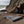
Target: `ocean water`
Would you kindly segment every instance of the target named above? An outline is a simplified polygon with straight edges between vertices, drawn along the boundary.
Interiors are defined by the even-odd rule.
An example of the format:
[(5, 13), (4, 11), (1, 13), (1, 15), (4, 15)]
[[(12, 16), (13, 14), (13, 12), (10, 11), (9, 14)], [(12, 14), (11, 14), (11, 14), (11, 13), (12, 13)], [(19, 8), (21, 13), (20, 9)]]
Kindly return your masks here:
[(6, 5), (0, 5), (0, 7), (6, 7)]
[(2, 10), (6, 10), (6, 5), (0, 5), (0, 12)]

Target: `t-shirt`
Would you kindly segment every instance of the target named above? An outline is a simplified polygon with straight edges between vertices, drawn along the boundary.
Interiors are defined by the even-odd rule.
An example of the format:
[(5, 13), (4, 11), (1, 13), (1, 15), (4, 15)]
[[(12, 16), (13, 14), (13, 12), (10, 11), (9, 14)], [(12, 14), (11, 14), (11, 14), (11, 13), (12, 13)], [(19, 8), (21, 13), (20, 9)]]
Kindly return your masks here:
[(24, 7), (24, 3), (22, 4), (21, 5), (20, 10), (22, 11)]

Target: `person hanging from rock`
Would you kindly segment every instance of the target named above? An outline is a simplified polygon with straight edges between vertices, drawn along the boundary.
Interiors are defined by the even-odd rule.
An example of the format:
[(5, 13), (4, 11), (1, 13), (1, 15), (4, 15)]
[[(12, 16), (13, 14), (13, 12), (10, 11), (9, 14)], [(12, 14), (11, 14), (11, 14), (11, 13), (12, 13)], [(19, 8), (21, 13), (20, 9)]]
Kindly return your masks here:
[(22, 5), (21, 3), (20, 10), (20, 14), (24, 13), (23, 12), (24, 6), (24, 2)]

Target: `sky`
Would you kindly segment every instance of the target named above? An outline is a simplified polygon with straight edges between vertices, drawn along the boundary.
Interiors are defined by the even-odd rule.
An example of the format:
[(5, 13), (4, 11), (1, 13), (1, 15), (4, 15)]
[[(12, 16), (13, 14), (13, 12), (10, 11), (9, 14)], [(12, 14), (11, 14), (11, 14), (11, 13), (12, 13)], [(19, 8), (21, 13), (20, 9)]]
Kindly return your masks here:
[(10, 1), (11, 0), (0, 0), (0, 5), (9, 5)]

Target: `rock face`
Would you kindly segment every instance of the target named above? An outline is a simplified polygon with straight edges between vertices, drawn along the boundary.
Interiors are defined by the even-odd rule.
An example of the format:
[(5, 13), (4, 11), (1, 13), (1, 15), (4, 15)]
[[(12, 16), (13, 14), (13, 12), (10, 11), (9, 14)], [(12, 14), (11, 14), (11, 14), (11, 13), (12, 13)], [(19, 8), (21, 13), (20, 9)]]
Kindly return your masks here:
[(24, 3), (24, 1), (22, 0), (11, 0), (9, 6), (6, 7), (7, 11), (9, 12), (13, 11), (16, 7), (16, 5), (17, 7), (19, 3), (19, 5), (23, 3)]

